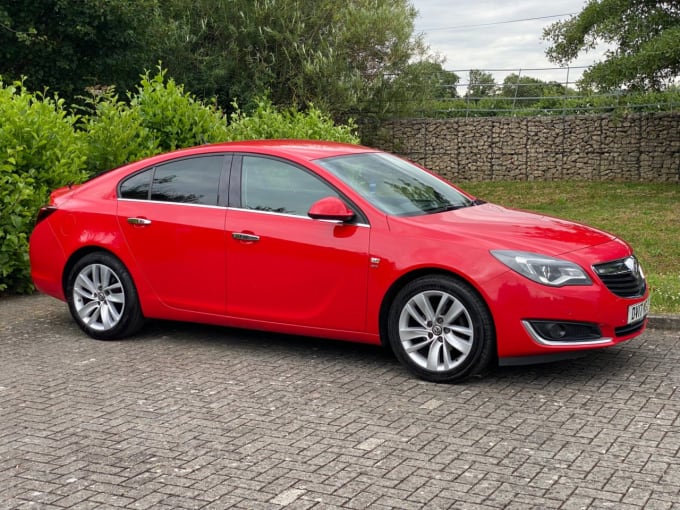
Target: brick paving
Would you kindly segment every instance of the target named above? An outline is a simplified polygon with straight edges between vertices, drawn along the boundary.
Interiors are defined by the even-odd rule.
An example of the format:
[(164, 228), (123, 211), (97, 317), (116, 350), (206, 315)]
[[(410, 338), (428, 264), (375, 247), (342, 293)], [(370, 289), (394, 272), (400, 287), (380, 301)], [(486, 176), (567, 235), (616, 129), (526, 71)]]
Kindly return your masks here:
[(413, 378), (384, 350), (369, 346), (165, 322), (151, 322), (138, 338), (116, 342), (99, 342), (86, 338), (72, 322), (64, 304), (45, 296), (0, 298), (0, 509), (31, 508), (62, 509), (279, 509), (324, 509), (551, 508), (680, 509), (680, 331), (652, 329), (635, 341), (576, 360), (540, 366), (500, 368), (484, 379), (453, 386), (426, 383)]

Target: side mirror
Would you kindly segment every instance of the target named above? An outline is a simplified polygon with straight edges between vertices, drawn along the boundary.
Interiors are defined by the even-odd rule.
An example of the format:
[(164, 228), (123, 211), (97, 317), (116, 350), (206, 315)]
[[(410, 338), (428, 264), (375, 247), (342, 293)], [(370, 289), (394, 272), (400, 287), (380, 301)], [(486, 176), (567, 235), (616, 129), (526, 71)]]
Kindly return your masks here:
[(330, 196), (321, 199), (314, 203), (310, 208), (308, 212), (308, 216), (314, 219), (344, 222), (350, 221), (355, 217), (355, 213), (350, 209), (347, 206), (339, 197)]

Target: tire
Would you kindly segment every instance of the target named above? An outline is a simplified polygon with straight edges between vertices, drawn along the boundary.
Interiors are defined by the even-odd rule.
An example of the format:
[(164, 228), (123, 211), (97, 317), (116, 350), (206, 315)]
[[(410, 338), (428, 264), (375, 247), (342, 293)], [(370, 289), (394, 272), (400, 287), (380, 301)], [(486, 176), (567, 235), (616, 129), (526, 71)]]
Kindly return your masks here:
[(78, 325), (90, 337), (101, 340), (110, 340), (119, 339), (133, 334), (143, 327), (144, 320), (135, 286), (129, 273), (123, 264), (114, 256), (105, 252), (95, 252), (86, 255), (77, 261), (69, 273), (66, 290), (66, 296), (71, 314)]
[(457, 382), (469, 377), (482, 374), (495, 356), (495, 332), (491, 315), (481, 297), (466, 283), (451, 277), (440, 275), (432, 275), (419, 278), (405, 285), (396, 295), (389, 309), (387, 323), (387, 332), (389, 343), (397, 359), (418, 377), (433, 382), (446, 383)]

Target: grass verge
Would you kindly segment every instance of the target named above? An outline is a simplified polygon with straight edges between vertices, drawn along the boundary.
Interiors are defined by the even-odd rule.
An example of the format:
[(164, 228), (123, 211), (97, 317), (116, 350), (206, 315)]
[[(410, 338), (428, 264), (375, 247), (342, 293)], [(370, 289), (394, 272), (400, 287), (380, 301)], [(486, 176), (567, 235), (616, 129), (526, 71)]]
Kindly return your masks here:
[(680, 313), (680, 184), (612, 183), (576, 181), (564, 182), (516, 182), (498, 181), (461, 183), (461, 187), (479, 198), (505, 206), (529, 210), (584, 223), (605, 230), (622, 238), (632, 245), (645, 270), (652, 293), (652, 313)]

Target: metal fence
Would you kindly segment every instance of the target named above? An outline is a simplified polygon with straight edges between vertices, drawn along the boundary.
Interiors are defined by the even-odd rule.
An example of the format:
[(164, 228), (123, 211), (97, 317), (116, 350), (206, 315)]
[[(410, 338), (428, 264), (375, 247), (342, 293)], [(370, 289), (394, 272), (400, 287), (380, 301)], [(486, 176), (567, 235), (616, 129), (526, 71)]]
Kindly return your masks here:
[[(625, 113), (638, 112), (680, 111), (680, 88), (677, 83), (672, 83), (665, 91), (644, 93), (626, 90), (602, 91), (585, 90), (580, 87), (579, 79), (586, 66), (566, 67), (487, 69), (459, 69), (445, 70), (438, 76), (430, 76), (432, 81), (441, 81), (440, 91), (435, 97), (428, 99), (416, 98), (395, 113), (394, 117), (410, 116), (432, 118), (495, 116), (558, 115), (621, 112)], [(460, 79), (451, 85), (451, 73), (455, 73)]]

